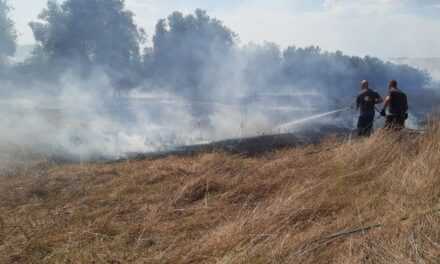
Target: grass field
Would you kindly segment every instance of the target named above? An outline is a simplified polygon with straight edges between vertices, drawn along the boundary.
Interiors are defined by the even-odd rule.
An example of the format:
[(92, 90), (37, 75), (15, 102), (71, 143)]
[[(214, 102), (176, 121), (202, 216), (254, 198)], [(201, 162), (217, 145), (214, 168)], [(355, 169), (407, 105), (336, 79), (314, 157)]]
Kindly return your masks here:
[(338, 139), (329, 139), (319, 145), (287, 149), (254, 157), (250, 157), (220, 153), (206, 153), (191, 157), (169, 157), (156, 160), (128, 161), (112, 164), (87, 164), (65, 165), (50, 164), (44, 161), (18, 166), (13, 170), (3, 170), (0, 182), (0, 263), (252, 263), (440, 263), (440, 122), (432, 121), (423, 135), (378, 132), (373, 137), (349, 142)]

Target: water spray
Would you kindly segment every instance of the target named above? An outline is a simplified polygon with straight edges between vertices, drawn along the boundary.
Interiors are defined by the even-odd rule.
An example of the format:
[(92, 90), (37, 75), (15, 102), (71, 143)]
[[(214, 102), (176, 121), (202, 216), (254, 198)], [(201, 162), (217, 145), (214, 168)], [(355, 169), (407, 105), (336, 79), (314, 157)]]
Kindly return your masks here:
[(289, 128), (308, 122), (318, 119), (333, 115), (339, 113), (346, 111), (351, 110), (351, 107), (346, 107), (340, 109), (323, 113), (318, 114), (305, 118), (286, 123), (278, 126), (274, 129), (272, 130), (275, 132), (286, 130)]

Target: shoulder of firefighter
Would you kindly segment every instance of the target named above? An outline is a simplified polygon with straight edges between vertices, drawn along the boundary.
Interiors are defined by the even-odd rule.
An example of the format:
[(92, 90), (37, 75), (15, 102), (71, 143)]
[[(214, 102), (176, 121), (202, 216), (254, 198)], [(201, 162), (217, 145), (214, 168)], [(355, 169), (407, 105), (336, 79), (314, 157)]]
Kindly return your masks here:
[(370, 103), (372, 102), (376, 102), (381, 99), (380, 95), (376, 92), (372, 90), (366, 90), (362, 92), (358, 95), (358, 101), (362, 102), (366, 102)]

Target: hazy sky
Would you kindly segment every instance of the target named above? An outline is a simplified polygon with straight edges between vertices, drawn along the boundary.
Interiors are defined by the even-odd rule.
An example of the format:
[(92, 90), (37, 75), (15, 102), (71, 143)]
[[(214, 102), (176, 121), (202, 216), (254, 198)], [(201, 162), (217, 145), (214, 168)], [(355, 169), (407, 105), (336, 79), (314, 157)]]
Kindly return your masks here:
[[(127, 7), (135, 13), (137, 22), (146, 29), (150, 37), (153, 33), (154, 26), (157, 20), (166, 16), (175, 10), (190, 12), (197, 8), (202, 8), (208, 11), (210, 15), (217, 17), (240, 36), (241, 43), (269, 41), (277, 43), (282, 46), (293, 45), (301, 46), (318, 45), (327, 50), (341, 50), (348, 54), (361, 55), (372, 55), (384, 58), (395, 57), (440, 57), (440, 0), (270, 0), (126, 0)], [(14, 9), (13, 17), (17, 24), (17, 28), (20, 33), (20, 44), (33, 43), (33, 38), (28, 26), (28, 22), (36, 19), (38, 14), (46, 4), (47, 0), (9, 0)]]

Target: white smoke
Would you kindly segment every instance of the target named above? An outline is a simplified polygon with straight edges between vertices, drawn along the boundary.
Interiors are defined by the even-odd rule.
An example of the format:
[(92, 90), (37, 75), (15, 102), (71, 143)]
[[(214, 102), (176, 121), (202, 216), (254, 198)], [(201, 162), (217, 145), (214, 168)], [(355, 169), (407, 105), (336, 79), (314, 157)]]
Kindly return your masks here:
[[(151, 152), (172, 149), (177, 146), (197, 144), (230, 138), (253, 136), (273, 132), (273, 128), (280, 123), (289, 121), (293, 118), (300, 118), (317, 111), (310, 106), (314, 103), (304, 98), (313, 98), (316, 102), (321, 100), (318, 94), (310, 93), (306, 95), (292, 91), (291, 98), (297, 97), (301, 104), (292, 105), (288, 103), (280, 104), (275, 98), (290, 96), (285, 94), (266, 94), (256, 98), (247, 98), (244, 89), (240, 90), (240, 82), (224, 82), (229, 86), (219, 90), (223, 93), (229, 89), (231, 92), (226, 95), (218, 95), (218, 101), (195, 101), (166, 92), (155, 92), (162, 89), (147, 89), (141, 87), (125, 94), (115, 93), (107, 76), (99, 70), (89, 80), (80, 80), (73, 74), (65, 74), (56, 93), (42, 93), (43, 89), (20, 89), (18, 93), (6, 96), (0, 103), (0, 147), (17, 147), (42, 154), (85, 160), (99, 158), (120, 158), (132, 152)], [(192, 111), (193, 106), (207, 107), (213, 112), (205, 116), (196, 116)], [(54, 90), (53, 86), (46, 90)]]

